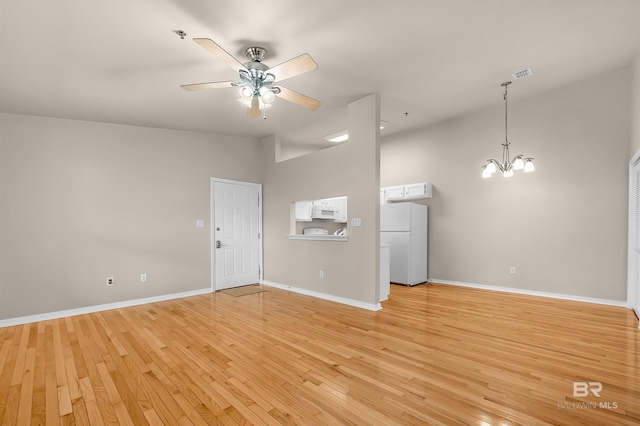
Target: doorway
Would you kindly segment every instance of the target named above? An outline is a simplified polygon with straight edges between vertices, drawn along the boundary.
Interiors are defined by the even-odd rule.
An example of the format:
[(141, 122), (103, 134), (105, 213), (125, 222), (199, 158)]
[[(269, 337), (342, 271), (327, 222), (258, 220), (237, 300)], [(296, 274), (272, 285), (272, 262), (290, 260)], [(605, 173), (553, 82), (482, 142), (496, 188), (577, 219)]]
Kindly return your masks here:
[(627, 299), (628, 307), (634, 310), (640, 320), (640, 151), (638, 151), (631, 160), (629, 170), (629, 196), (628, 255), (628, 272), (627, 276), (628, 284), (628, 292)]
[(262, 258), (262, 218), (261, 195), (262, 186), (260, 184), (214, 178), (211, 178), (211, 215), (212, 291), (227, 289), (261, 282)]

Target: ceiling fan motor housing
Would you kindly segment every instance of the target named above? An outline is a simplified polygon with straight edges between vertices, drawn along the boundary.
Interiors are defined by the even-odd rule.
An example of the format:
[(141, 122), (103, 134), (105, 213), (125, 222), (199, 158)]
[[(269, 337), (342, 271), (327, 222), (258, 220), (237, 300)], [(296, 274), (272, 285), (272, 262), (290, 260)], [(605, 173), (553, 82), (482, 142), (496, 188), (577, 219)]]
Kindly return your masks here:
[(264, 58), (266, 54), (267, 53), (265, 49), (260, 47), (250, 47), (245, 50), (245, 55), (252, 61), (257, 62), (261, 62)]

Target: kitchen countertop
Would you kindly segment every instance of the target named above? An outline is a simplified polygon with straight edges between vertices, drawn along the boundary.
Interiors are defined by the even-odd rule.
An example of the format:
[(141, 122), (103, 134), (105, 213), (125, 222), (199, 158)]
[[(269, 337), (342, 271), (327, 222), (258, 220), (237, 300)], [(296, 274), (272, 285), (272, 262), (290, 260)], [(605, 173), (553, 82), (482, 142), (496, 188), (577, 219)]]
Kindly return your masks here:
[(339, 236), (335, 235), (317, 234), (308, 234), (304, 235), (300, 234), (288, 234), (288, 238), (292, 240), (310, 240), (333, 241), (348, 241), (348, 235)]

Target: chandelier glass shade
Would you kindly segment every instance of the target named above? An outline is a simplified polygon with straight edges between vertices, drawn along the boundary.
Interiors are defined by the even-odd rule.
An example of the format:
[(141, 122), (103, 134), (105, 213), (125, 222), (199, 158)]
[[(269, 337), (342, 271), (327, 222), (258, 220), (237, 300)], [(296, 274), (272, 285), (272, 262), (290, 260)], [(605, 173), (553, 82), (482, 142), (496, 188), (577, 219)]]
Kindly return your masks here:
[(507, 92), (507, 87), (512, 82), (506, 82), (501, 84), (504, 89), (505, 115), (505, 140), (503, 144), (502, 161), (500, 162), (492, 158), (488, 160), (482, 167), (482, 178), (490, 178), (494, 173), (499, 172), (505, 177), (510, 177), (514, 175), (514, 170), (522, 170), (525, 172), (531, 172), (535, 170), (535, 168), (532, 157), (525, 157), (520, 153), (511, 159), (509, 149), (510, 143), (508, 139), (508, 115)]

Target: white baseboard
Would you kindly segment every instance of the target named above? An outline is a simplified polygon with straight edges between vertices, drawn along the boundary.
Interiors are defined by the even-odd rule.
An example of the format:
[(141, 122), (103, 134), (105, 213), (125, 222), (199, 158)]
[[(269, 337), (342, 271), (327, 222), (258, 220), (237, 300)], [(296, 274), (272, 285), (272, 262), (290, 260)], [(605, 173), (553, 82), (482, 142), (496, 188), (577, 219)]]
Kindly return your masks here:
[(318, 298), (351, 306), (372, 311), (377, 311), (382, 309), (381, 305), (380, 303), (374, 304), (367, 303), (355, 300), (324, 293), (317, 292), (305, 289), (263, 280), (261, 284), (293, 292)]
[[(140, 305), (211, 293), (211, 288), (203, 289), (125, 301), (47, 313), (0, 320), (0, 328), (60, 318)], [(477, 284), (430, 278), (427, 282), (487, 290), (567, 300), (599, 304), (628, 308), (626, 301), (620, 301), (552, 293)], [(328, 294), (263, 280), (264, 285), (339, 303), (372, 311), (382, 310), (381, 303), (372, 304)]]
[(211, 287), (203, 289), (164, 295), (156, 296), (145, 298), (105, 304), (54, 312), (0, 320), (0, 328), (54, 319), (103, 311), (163, 301), (211, 293)]
[(429, 278), (428, 283), (435, 283), (472, 288), (495, 291), (519, 294), (543, 297), (591, 303), (619, 307), (627, 307), (627, 302), (614, 300), (594, 298), (580, 296), (552, 293), (503, 287), (453, 281), (434, 278)]

